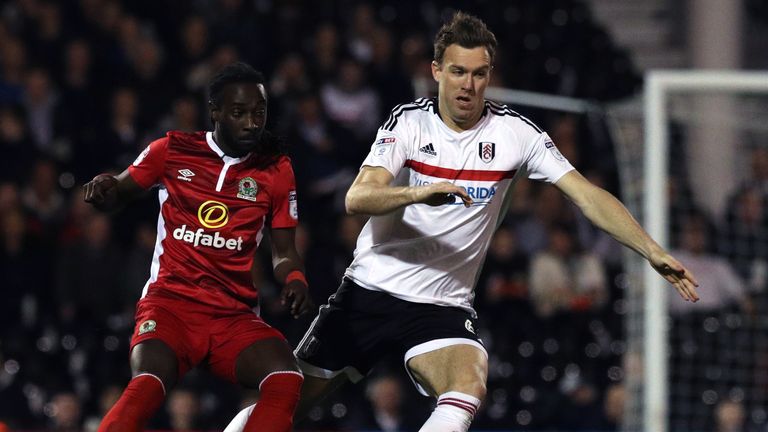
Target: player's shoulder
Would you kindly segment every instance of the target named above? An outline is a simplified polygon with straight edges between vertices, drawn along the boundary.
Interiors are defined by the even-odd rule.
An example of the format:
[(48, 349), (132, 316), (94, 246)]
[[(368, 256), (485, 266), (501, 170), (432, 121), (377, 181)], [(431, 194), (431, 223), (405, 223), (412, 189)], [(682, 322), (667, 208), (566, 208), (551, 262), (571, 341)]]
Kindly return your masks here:
[(177, 130), (167, 131), (165, 137), (169, 143), (175, 144), (190, 145), (198, 145), (206, 143), (206, 132), (202, 131), (190, 132), (181, 131)]
[(407, 121), (415, 119), (419, 119), (424, 116), (437, 115), (437, 102), (436, 98), (419, 98), (412, 102), (401, 104), (394, 107), (380, 127), (381, 130), (393, 131), (400, 122)]
[(490, 116), (491, 121), (495, 123), (502, 124), (513, 129), (517, 132), (539, 134), (543, 133), (543, 130), (531, 120), (513, 110), (505, 104), (490, 100), (486, 100), (484, 108), (486, 115)]

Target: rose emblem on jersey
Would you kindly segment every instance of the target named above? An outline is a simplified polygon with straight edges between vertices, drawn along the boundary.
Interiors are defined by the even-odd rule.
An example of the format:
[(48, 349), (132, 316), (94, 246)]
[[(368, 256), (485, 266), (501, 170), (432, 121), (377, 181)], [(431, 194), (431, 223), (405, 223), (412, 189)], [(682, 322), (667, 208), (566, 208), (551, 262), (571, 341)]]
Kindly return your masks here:
[(228, 207), (223, 203), (213, 200), (209, 200), (201, 204), (198, 210), (198, 217), (200, 224), (206, 228), (213, 229), (221, 228), (226, 225), (229, 219)]
[(141, 335), (146, 333), (155, 331), (156, 327), (156, 322), (153, 320), (146, 320), (139, 326), (139, 330), (138, 334)]
[(495, 157), (495, 143), (491, 142), (479, 142), (479, 156), (482, 161), (486, 163), (490, 163)]
[(237, 197), (243, 199), (251, 201), (256, 201), (256, 196), (258, 192), (258, 186), (254, 179), (250, 177), (245, 177), (239, 181), (238, 192)]

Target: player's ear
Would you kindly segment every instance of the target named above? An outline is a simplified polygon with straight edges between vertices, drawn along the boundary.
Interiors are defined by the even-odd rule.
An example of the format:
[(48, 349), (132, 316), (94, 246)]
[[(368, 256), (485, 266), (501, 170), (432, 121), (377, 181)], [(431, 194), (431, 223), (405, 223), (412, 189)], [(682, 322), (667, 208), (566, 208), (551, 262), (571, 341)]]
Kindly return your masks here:
[(216, 123), (219, 122), (220, 118), (221, 112), (218, 106), (212, 100), (208, 100), (208, 107), (211, 117), (212, 122)]
[(439, 75), (441, 72), (441, 65), (437, 63), (439, 62), (433, 60), (431, 63), (431, 67), (432, 75), (434, 80), (439, 82)]

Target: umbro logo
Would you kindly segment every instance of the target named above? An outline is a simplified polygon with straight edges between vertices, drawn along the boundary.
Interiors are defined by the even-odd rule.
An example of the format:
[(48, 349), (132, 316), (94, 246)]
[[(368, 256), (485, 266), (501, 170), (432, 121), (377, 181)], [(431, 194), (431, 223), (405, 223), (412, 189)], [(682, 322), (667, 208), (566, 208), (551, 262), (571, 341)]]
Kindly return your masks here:
[(190, 182), (192, 181), (191, 177), (195, 176), (194, 172), (188, 169), (182, 169), (177, 171), (180, 175), (176, 178), (185, 181)]
[(433, 156), (437, 156), (437, 153), (432, 143), (431, 143), (419, 148), (419, 151), (428, 155)]

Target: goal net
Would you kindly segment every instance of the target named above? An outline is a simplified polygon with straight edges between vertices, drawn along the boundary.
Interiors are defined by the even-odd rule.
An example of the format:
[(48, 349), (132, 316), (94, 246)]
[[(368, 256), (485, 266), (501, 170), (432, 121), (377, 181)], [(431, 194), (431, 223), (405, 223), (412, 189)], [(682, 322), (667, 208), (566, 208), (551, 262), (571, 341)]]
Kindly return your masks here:
[(646, 77), (643, 140), (631, 126), (630, 114), (617, 109), (615, 129), (629, 138), (617, 141), (624, 198), (651, 234), (699, 278), (700, 303), (682, 302), (670, 286), (637, 257), (627, 256), (626, 324), (628, 349), (623, 362), (629, 396), (624, 419), (624, 430), (653, 431), (763, 430), (768, 420), (768, 295), (766, 288), (768, 277), (768, 73), (686, 71), (682, 72), (652, 72)]

